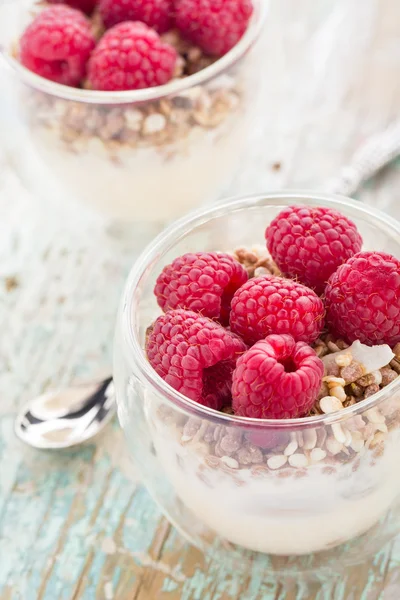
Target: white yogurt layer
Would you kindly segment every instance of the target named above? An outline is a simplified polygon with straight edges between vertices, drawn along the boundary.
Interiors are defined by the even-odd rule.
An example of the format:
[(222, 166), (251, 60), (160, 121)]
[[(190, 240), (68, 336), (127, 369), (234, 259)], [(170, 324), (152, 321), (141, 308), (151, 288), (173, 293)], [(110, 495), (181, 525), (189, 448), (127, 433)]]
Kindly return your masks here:
[(213, 194), (217, 195), (234, 165), (238, 154), (242, 132), (235, 129), (223, 139), (217, 140), (217, 132), (211, 131), (205, 134), (202, 129), (197, 137), (195, 128), (187, 141), (188, 148), (186, 155), (178, 154), (167, 160), (157, 149), (126, 149), (121, 156), (121, 162), (113, 162), (104, 150), (102, 142), (93, 139), (89, 146), (89, 151), (80, 155), (74, 155), (58, 147), (57, 141), (48, 133), (36, 137), (37, 146), (47, 164), (63, 185), (67, 186), (77, 200), (84, 202), (117, 219), (157, 220), (169, 220), (211, 199)]
[(218, 469), (207, 469), (199, 479), (197, 472), (202, 459), (188, 446), (183, 446), (170, 438), (167, 428), (151, 423), (153, 440), (159, 459), (177, 495), (198, 520), (212, 530), (222, 538), (251, 550), (276, 555), (301, 555), (330, 549), (366, 532), (384, 516), (400, 491), (400, 483), (396, 475), (400, 442), (399, 433), (393, 432), (386, 440), (384, 454), (371, 464), (371, 450), (362, 455), (360, 467), (353, 472), (351, 463), (337, 465), (337, 473), (326, 473), (322, 463), (308, 467), (305, 476), (280, 478), (275, 471), (257, 478), (247, 469), (237, 470), (237, 477), (243, 481), (243, 485), (237, 485), (231, 476)]

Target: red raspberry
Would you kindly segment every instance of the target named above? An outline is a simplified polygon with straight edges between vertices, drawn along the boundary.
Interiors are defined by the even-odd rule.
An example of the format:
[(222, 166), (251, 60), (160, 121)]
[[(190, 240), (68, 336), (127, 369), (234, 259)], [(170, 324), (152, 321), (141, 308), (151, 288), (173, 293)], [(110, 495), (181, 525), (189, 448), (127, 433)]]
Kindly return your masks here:
[(85, 13), (89, 15), (93, 12), (94, 9), (97, 4), (98, 0), (46, 0), (51, 4), (64, 4), (68, 5), (73, 8), (80, 10)]
[(95, 40), (91, 32), (89, 22), (80, 11), (71, 8), (64, 5), (50, 7), (42, 11), (30, 24), (24, 32), (20, 40), (20, 61), (28, 69), (45, 78), (58, 83), (70, 86), (78, 86), (84, 77), (89, 56), (95, 45)]
[(238, 359), (236, 368), (233, 374), (232, 396), (233, 400), (233, 410), (236, 415), (254, 418), (266, 418), (277, 419), (302, 417), (307, 414), (317, 399), (320, 390), (324, 369), (322, 361), (318, 358), (313, 349), (303, 342), (297, 342), (289, 335), (270, 335), (264, 340), (258, 342)]
[(251, 279), (238, 290), (233, 297), (231, 304), (230, 323), (231, 330), (242, 338), (250, 345), (273, 333), (280, 334), (291, 334), (296, 341), (303, 341), (309, 343), (315, 341), (321, 332), (324, 324), (324, 306), (322, 301), (313, 291), (294, 281), (275, 276), (269, 275)]
[(157, 319), (152, 330), (149, 334), (146, 345), (147, 355), (150, 363), (157, 373), (173, 388), (189, 398), (211, 408), (218, 410), (230, 402), (231, 394), (232, 373), (235, 367), (238, 356), (246, 350), (244, 343), (236, 336), (213, 321), (194, 312), (179, 309), (170, 311)]
[(125, 21), (141, 21), (159, 33), (163, 33), (167, 31), (172, 27), (173, 21), (173, 0), (100, 0), (99, 5), (99, 9), (104, 25), (108, 28)]
[(350, 342), (357, 340), (368, 345), (386, 344), (393, 346), (400, 341), (400, 261), (391, 255), (381, 252), (360, 252), (343, 264), (330, 278), (325, 291), (327, 314), (327, 322), (335, 332)]
[(165, 311), (177, 308), (189, 309), (211, 318), (219, 319), (226, 324), (229, 320), (230, 304), (234, 293), (247, 281), (248, 275), (243, 266), (231, 256), (223, 253), (211, 253), (200, 252), (186, 254), (174, 260), (172, 264), (164, 268), (156, 283), (155, 292), (159, 306)]
[(274, 429), (265, 428), (257, 430), (253, 428), (253, 429), (245, 434), (250, 443), (256, 446), (258, 446), (266, 450), (271, 450), (288, 444), (290, 439), (289, 433), (284, 431), (278, 431)]
[(148, 88), (165, 84), (173, 77), (177, 56), (175, 49), (169, 44), (162, 42), (158, 34), (143, 23), (137, 22), (126, 22), (115, 26), (105, 33), (92, 54), (88, 67), (88, 80), (91, 88), (106, 91), (118, 91)]
[(252, 0), (176, 0), (176, 25), (183, 35), (193, 43), (197, 45), (207, 54), (221, 56), (225, 54), (236, 45), (246, 30), (253, 11)]
[(298, 279), (303, 284), (314, 289), (318, 294), (322, 294), (327, 281), (332, 273), (342, 264), (362, 248), (362, 240), (354, 223), (335, 210), (323, 207), (319, 208), (303, 206), (292, 206), (285, 209), (274, 219), (266, 230), (266, 237), (268, 249), (281, 271), (285, 276)]

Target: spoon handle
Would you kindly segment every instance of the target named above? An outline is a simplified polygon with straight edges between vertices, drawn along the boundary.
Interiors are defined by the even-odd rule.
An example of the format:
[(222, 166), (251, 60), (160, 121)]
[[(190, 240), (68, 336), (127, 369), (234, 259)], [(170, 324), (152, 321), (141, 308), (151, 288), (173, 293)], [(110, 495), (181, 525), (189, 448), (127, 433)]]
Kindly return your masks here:
[(354, 155), (349, 165), (344, 167), (338, 177), (328, 184), (328, 188), (331, 192), (349, 196), (353, 195), (364, 182), (371, 178), (396, 158), (400, 155), (400, 120), (390, 126), (384, 131), (370, 138)]

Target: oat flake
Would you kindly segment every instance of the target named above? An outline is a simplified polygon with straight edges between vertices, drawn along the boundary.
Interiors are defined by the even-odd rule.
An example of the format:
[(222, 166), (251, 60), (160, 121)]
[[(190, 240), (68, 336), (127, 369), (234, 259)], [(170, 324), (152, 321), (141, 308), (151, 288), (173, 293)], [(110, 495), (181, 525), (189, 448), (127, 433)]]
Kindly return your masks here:
[(270, 469), (275, 470), (280, 468), (285, 465), (287, 461), (287, 457), (284, 455), (276, 455), (271, 457), (267, 459), (267, 464)]

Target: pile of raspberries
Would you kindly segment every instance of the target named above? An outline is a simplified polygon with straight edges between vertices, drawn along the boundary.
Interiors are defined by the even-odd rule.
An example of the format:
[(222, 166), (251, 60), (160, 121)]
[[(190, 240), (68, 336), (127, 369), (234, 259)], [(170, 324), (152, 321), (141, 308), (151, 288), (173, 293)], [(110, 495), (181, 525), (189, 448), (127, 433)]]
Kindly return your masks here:
[[(173, 29), (177, 29), (182, 38), (196, 45), (208, 56), (222, 57), (235, 46), (247, 29), (253, 10), (252, 0), (64, 0), (48, 0), (49, 4), (56, 4), (43, 9), (28, 26), (19, 40), (19, 59), (26, 68), (43, 77), (63, 85), (103, 91), (121, 91), (147, 88), (167, 84), (174, 76), (179, 56), (177, 50), (159, 36)], [(94, 23), (100, 22), (102, 34), (98, 40), (94, 33)]]
[(157, 280), (154, 292), (159, 305), (164, 312), (149, 328), (146, 344), (147, 357), (154, 370), (173, 388), (190, 399), (218, 411), (230, 406), (236, 415), (254, 418), (294, 418), (306, 416), (317, 400), (324, 372), (323, 362), (317, 356), (312, 346), (324, 329), (350, 343), (357, 340), (368, 345), (387, 344), (392, 347), (400, 341), (400, 260), (383, 252), (362, 252), (362, 239), (353, 222), (335, 210), (323, 207), (291, 206), (283, 210), (266, 229), (265, 236), (269, 253), (283, 276), (266, 275), (249, 278), (247, 270), (230, 254), (211, 252), (188, 253), (178, 258), (164, 269)]

